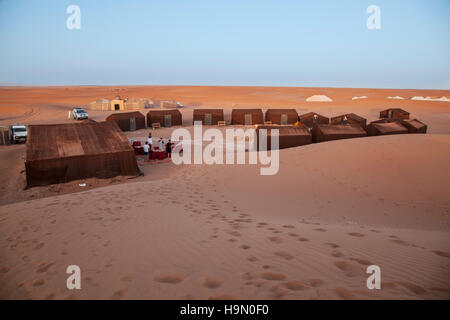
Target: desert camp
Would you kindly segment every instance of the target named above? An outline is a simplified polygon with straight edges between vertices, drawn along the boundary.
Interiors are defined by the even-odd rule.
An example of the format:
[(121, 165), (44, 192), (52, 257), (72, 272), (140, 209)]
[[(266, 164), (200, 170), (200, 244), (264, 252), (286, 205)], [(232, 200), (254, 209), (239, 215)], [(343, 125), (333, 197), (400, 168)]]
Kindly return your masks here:
[(335, 125), (329, 124), (320, 124), (313, 127), (311, 133), (312, 131), (313, 141), (316, 142), (323, 142), (335, 140), (354, 138), (363, 137), (368, 136), (365, 130), (359, 126), (353, 126), (349, 124), (344, 125), (340, 124)]
[(299, 122), (303, 124), (310, 128), (311, 128), (319, 124), (329, 124), (330, 120), (328, 117), (326, 117), (314, 112), (309, 112), (307, 113), (299, 116)]
[(296, 110), (294, 109), (268, 109), (265, 114), (265, 120), (266, 122), (270, 122), (273, 124), (286, 125), (291, 124), (295, 124), (298, 120), (298, 115)]
[(264, 116), (262, 110), (260, 109), (233, 109), (232, 111), (231, 120), (231, 124), (234, 125), (250, 125), (263, 124), (264, 120)]
[(145, 128), (145, 116), (140, 113), (136, 111), (137, 112), (114, 113), (110, 115), (106, 118), (106, 121), (112, 121), (116, 122), (119, 127), (122, 131), (134, 131)]
[(44, 125), (30, 125), (28, 139), (26, 147), (26, 158), (25, 162), (27, 186), (29, 187), (46, 185), (54, 183), (62, 183), (74, 180), (92, 177), (103, 178), (110, 178), (118, 175), (129, 176), (138, 176), (139, 171), (133, 149), (115, 122), (107, 121), (99, 122), (68, 124)]
[[(271, 133), (273, 129), (279, 130), (279, 149), (295, 147), (310, 144), (312, 143), (312, 136), (307, 127), (303, 125), (289, 125), (285, 126), (267, 125), (258, 125), (256, 129), (257, 147), (257, 151), (266, 150), (271, 150)], [(259, 132), (264, 129), (267, 130), (267, 143), (266, 148), (262, 148), (259, 138)]]
[(224, 113), (223, 109), (194, 109), (193, 112), (193, 122), (200, 121), (202, 122), (202, 125), (217, 125), (219, 121), (224, 121)]
[(333, 124), (349, 124), (358, 125), (365, 129), (366, 129), (367, 125), (367, 120), (364, 118), (360, 116), (353, 113), (350, 113), (346, 114), (330, 118), (330, 123)]
[(409, 112), (406, 111), (400, 108), (390, 108), (380, 112), (380, 118), (385, 118), (404, 119), (409, 119)]
[(168, 109), (166, 110), (150, 110), (147, 114), (147, 127), (151, 128), (153, 124), (158, 124), (162, 127), (166, 127), (177, 126), (182, 125), (182, 115), (180, 111), (176, 109), (172, 110)]

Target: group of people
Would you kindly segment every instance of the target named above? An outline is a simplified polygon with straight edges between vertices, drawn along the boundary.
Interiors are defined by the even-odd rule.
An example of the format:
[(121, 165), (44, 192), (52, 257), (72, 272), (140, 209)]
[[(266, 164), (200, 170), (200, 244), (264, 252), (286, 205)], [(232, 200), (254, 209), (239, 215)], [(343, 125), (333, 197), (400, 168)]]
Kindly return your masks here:
[(150, 132), (148, 138), (143, 147), (145, 155), (149, 155), (151, 151), (166, 151), (169, 158), (171, 157), (172, 149), (172, 143), (170, 138), (165, 144), (163, 139), (161, 136), (154, 144), (153, 141), (152, 135)]

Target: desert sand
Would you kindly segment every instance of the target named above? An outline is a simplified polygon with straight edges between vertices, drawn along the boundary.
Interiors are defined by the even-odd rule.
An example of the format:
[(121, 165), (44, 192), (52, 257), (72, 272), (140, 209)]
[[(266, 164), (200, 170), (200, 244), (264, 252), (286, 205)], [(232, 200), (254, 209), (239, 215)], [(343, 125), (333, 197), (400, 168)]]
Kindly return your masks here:
[[(192, 108), (222, 107), (228, 120), (233, 106), (294, 108), (300, 113), (314, 111), (329, 117), (349, 112), (357, 113), (370, 121), (377, 119), (379, 111), (392, 106), (401, 107), (429, 126), (429, 133), (351, 139), (314, 144), (280, 151), (280, 170), (276, 176), (260, 176), (258, 165), (175, 165), (168, 160), (151, 165), (139, 160), (144, 176), (135, 178), (91, 179), (24, 190), (24, 145), (0, 146), (0, 172), (2, 179), (0, 198), (0, 299), (386, 299), (450, 299), (450, 105), (443, 101), (418, 101), (408, 99), (415, 96), (449, 96), (450, 91), (307, 88), (216, 87), (40, 87), (36, 88), (0, 88), (0, 125), (70, 122), (66, 113), (75, 106), (84, 106), (100, 97), (111, 98), (116, 95), (179, 100), (187, 107), (182, 110), (184, 126), (192, 126)], [(80, 265), (82, 276), (82, 289), (70, 291), (66, 287), (68, 265)], [(366, 268), (374, 264), (381, 267), (382, 290), (368, 290)], [(312, 95), (326, 95), (334, 101), (326, 103), (305, 102)], [(100, 121), (112, 112), (88, 111), (91, 118)], [(130, 139), (144, 138), (149, 130), (126, 133)], [(173, 129), (158, 129), (153, 135), (168, 138)], [(388, 100), (386, 96), (403, 96), (405, 100)], [(367, 99), (351, 100), (356, 96), (367, 96)]]

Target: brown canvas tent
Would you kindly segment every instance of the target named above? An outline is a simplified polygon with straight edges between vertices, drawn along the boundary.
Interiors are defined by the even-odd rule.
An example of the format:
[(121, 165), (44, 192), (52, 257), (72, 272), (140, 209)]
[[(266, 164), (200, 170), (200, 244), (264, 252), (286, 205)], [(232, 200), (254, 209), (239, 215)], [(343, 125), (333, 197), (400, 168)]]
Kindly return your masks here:
[(138, 112), (127, 112), (123, 113), (114, 113), (110, 115), (106, 118), (106, 121), (113, 121), (117, 123), (119, 127), (122, 131), (133, 131), (141, 129), (145, 129), (145, 116)]
[(411, 119), (413, 120), (403, 120), (402, 119), (401, 124), (407, 128), (409, 133), (426, 133), (427, 131), (427, 125), (416, 119)]
[(127, 176), (137, 176), (139, 172), (134, 151), (129, 142), (115, 122), (109, 121), (105, 122), (78, 123), (49, 125), (29, 125), (28, 130), (28, 138), (26, 148), (26, 159), (25, 163), (27, 183), (28, 187), (52, 184), (93, 177), (102, 178), (109, 178), (120, 175)]
[(385, 118), (404, 119), (409, 119), (410, 113), (400, 108), (390, 108), (380, 112), (380, 118)]
[(395, 119), (382, 119), (380, 120), (374, 121), (369, 124), (368, 129), (368, 134), (371, 136), (383, 135), (402, 134), (408, 133), (408, 129), (404, 126), (403, 126), (399, 120)]
[(10, 143), (10, 132), (8, 127), (0, 127), (0, 145), (9, 145)]
[(265, 114), (265, 121), (270, 121), (274, 124), (285, 125), (291, 124), (295, 124), (298, 120), (298, 115), (296, 110), (294, 109), (268, 109)]
[(168, 110), (152, 110), (147, 113), (147, 127), (151, 128), (152, 127), (152, 123), (159, 123), (161, 127), (169, 127), (173, 126), (182, 125), (182, 116), (180, 111), (176, 109), (172, 110), (166, 109)]
[(303, 125), (299, 125), (295, 126), (292, 125), (288, 126), (266, 125), (258, 125), (256, 130), (257, 138), (257, 150), (260, 150), (259, 133), (260, 130), (265, 129), (267, 130), (267, 150), (271, 150), (271, 133), (273, 129), (279, 129), (279, 149), (281, 149), (293, 147), (300, 146), (312, 143), (312, 136), (307, 127)]
[(193, 122), (197, 121), (201, 121), (203, 125), (217, 125), (218, 121), (224, 121), (224, 113), (223, 109), (195, 109), (193, 112)]
[(233, 109), (232, 112), (232, 120), (231, 124), (234, 125), (250, 125), (263, 124), (264, 120), (264, 116), (262, 110), (260, 109)]
[(343, 124), (358, 125), (365, 129), (367, 128), (367, 120), (364, 118), (360, 116), (353, 113), (347, 113), (349, 114), (345, 114), (331, 118), (330, 123), (334, 125), (339, 124)]
[(340, 124), (336, 125), (330, 124), (320, 124), (313, 127), (312, 130), (313, 142), (322, 142), (335, 140), (352, 138), (363, 137), (367, 136), (367, 132), (362, 128), (360, 126), (356, 126), (348, 124), (344, 125)]
[(314, 112), (310, 112), (299, 116), (299, 118), (300, 122), (310, 128), (311, 128), (319, 124), (329, 124), (330, 119), (317, 113)]

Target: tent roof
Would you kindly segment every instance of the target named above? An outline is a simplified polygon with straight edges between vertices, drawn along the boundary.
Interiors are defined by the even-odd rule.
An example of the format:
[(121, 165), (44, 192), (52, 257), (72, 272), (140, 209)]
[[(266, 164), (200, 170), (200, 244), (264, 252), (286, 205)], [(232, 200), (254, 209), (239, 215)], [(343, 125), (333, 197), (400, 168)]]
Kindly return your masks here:
[(300, 115), (300, 119), (313, 117), (315, 115), (317, 115), (320, 119), (320, 117), (322, 118), (329, 119), (329, 118), (322, 115), (318, 113), (314, 112), (308, 112), (308, 113)]
[(379, 122), (375, 123), (372, 123), (372, 124), (376, 129), (382, 133), (392, 132), (401, 131), (407, 131), (407, 128), (406, 128), (398, 122), (387, 122), (381, 123), (383, 122)]
[(269, 137), (272, 129), (278, 129), (279, 131), (279, 136), (289, 136), (306, 135), (310, 135), (310, 132), (306, 126), (302, 125), (279, 126), (275, 125), (258, 125), (256, 130), (267, 129), (267, 133)]
[(122, 119), (139, 118), (145, 118), (145, 116), (141, 114), (142, 113), (135, 111), (137, 112), (130, 112), (118, 113), (114, 113), (110, 115), (105, 119), (107, 120), (118, 120)]
[(365, 134), (367, 132), (359, 126), (345, 125), (335, 125), (327, 124), (325, 125), (319, 125), (318, 128), (322, 133), (327, 134), (336, 134), (355, 133), (361, 133)]
[(389, 108), (381, 111), (382, 112), (388, 112), (390, 110), (405, 114), (409, 114), (410, 113), (404, 110), (405, 109), (397, 108)]
[(29, 125), (28, 139), (26, 147), (26, 161), (30, 161), (88, 155), (126, 151), (132, 150), (128, 140), (123, 134), (115, 122), (109, 121), (104, 122), (93, 122), (49, 125)]

